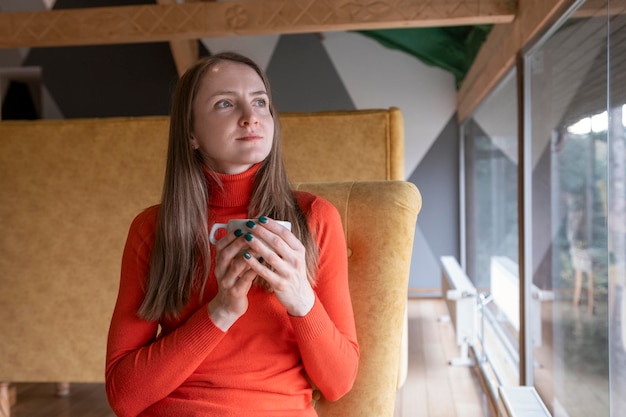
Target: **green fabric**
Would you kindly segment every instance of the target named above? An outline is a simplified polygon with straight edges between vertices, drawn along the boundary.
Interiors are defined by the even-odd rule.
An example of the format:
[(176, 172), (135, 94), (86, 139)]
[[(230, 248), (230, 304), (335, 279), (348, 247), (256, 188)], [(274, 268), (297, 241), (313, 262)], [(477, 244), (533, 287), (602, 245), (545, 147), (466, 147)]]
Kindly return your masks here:
[(439, 67), (454, 74), (457, 89), (466, 75), (478, 51), (482, 45), (493, 25), (474, 26), (396, 29), (363, 31), (358, 32), (376, 40), (384, 46), (403, 51), (419, 59), (427, 65)]

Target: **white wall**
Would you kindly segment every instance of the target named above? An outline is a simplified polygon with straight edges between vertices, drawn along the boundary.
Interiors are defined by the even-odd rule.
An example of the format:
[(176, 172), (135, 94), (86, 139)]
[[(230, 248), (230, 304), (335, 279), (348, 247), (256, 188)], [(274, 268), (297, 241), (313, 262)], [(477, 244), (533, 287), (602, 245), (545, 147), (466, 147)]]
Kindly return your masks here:
[(359, 34), (347, 32), (325, 33), (323, 43), (358, 109), (397, 107), (402, 110), (405, 122), (405, 179), (410, 176), (456, 110), (456, 94), (454, 77), (449, 73), (438, 68), (427, 66), (417, 59), (403, 52), (386, 48), (374, 40)]

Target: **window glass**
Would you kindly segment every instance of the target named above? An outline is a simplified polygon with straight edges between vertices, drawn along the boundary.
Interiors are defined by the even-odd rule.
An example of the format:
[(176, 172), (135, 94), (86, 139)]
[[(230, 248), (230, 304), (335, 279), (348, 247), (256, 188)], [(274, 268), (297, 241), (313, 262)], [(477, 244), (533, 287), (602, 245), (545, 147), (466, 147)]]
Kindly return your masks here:
[(609, 295), (616, 294), (608, 278), (616, 272), (615, 262), (610, 262), (609, 247), (615, 247), (608, 228), (610, 205), (617, 205), (611, 198), (612, 145), (608, 133), (615, 106), (607, 106), (608, 31), (607, 2), (589, 1), (584, 3), (555, 31), (527, 56), (526, 88), (529, 92), (528, 105), (529, 128), (526, 140), (529, 172), (524, 173), (531, 186), (528, 236), (532, 269), (531, 334), (533, 338), (534, 384), (552, 414), (572, 417), (620, 415), (610, 413), (610, 341), (611, 337)]
[(499, 385), (501, 377), (509, 384), (518, 384), (519, 287), (518, 278), (518, 140), (516, 73), (512, 72), (489, 96), (462, 127), (464, 147), (465, 231), (466, 273), (480, 293), (479, 301), (479, 342), (481, 359), (492, 376), (494, 386)]
[(612, 416), (626, 416), (626, 352), (626, 0), (612, 1), (609, 16), (609, 40), (608, 45), (609, 67), (608, 75), (609, 81), (608, 134), (608, 205), (608, 319), (609, 325), (610, 403)]

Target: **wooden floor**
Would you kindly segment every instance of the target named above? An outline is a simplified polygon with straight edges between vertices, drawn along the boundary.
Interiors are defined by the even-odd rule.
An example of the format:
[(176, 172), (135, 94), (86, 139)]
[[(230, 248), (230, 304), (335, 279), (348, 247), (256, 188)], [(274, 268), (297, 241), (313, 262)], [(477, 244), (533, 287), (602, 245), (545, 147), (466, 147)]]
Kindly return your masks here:
[[(409, 318), (409, 363), (406, 383), (397, 396), (395, 417), (492, 417), (486, 397), (482, 392), (477, 373), (473, 368), (448, 366), (448, 360), (458, 355), (458, 349), (454, 342), (454, 332), (451, 322), (441, 322), (439, 318), (447, 314), (444, 302), (439, 299), (410, 299), (408, 308)], [(17, 391), (17, 402), (10, 412), (13, 417), (115, 417), (106, 402), (103, 384), (71, 384), (71, 394), (67, 397), (55, 397), (55, 384), (15, 384)]]
[(440, 319), (448, 314), (444, 301), (440, 299), (410, 299), (408, 305), (408, 320), (409, 354), (407, 379), (397, 397), (394, 417), (493, 417), (487, 397), (482, 390), (477, 368), (447, 365), (449, 360), (459, 356), (459, 350), (455, 342), (453, 323)]

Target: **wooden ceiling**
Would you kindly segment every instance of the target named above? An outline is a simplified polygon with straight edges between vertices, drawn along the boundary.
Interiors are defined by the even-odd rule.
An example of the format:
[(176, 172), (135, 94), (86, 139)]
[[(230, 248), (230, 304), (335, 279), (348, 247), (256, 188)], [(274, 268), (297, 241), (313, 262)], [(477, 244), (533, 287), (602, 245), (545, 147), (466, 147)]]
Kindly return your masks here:
[[(44, 47), (169, 41), (178, 70), (182, 72), (198, 57), (197, 40), (203, 38), (226, 36), (327, 32), (332, 31), (454, 26), (491, 24), (495, 25), (459, 90), (458, 103), (459, 120), (463, 121), (516, 63), (519, 52), (574, 4), (576, 0), (246, 0), (224, 1), (156, 0), (158, 4), (144, 5), (52, 10), (46, 11), (0, 13), (0, 48)], [(587, 0), (592, 11), (599, 12), (606, 6), (606, 0)]]
[(32, 12), (0, 13), (0, 48), (42, 47), (170, 41), (179, 73), (198, 57), (196, 39), (223, 36), (276, 34), (419, 27), (452, 26), (507, 23), (513, 21), (515, 8), (512, 1), (496, 0), (468, 0), (452, 1), (430, 0), (287, 0), (209, 1), (196, 1), (156, 0), (158, 4), (147, 5), (70, 9)]

